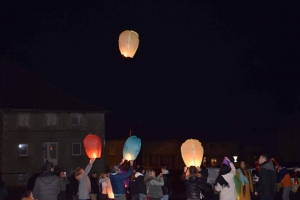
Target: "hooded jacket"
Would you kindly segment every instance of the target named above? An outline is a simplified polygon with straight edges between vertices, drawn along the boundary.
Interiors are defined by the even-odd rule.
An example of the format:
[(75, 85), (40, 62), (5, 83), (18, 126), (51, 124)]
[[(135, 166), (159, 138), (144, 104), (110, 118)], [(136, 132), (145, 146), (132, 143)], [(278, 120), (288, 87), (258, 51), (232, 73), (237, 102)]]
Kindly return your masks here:
[(58, 194), (60, 193), (61, 189), (59, 177), (53, 172), (51, 171), (46, 171), (40, 175), (36, 180), (32, 193), (34, 198), (36, 199), (45, 200), (57, 200), (58, 198)]
[(119, 173), (111, 173), (110, 178), (111, 183), (114, 195), (116, 196), (120, 196), (126, 193), (125, 185), (124, 184), (124, 180), (129, 177), (130, 177), (133, 171), (133, 166), (130, 166), (129, 171), (123, 174)]
[(137, 193), (140, 194), (138, 193), (146, 195), (147, 194), (146, 187), (144, 180), (144, 175), (138, 172), (137, 171), (135, 175), (136, 183), (135, 182)]
[(276, 192), (276, 171), (274, 166), (272, 162), (270, 161), (266, 161), (260, 165), (261, 169), (261, 170), (259, 173), (259, 179), (257, 191), (260, 195), (261, 196), (274, 197)]

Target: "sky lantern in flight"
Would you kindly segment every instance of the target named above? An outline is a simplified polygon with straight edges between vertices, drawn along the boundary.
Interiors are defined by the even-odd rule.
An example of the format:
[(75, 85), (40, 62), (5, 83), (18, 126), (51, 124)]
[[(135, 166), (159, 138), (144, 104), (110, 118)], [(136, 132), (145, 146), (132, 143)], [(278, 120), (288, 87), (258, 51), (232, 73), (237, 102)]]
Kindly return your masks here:
[(141, 140), (135, 136), (130, 136), (126, 141), (124, 145), (123, 152), (123, 158), (126, 160), (135, 160), (139, 153), (141, 148)]
[(139, 43), (139, 34), (134, 31), (130, 30), (126, 30), (122, 32), (119, 37), (119, 49), (122, 55), (125, 57), (133, 58), (137, 50)]
[(99, 136), (92, 134), (90, 134), (85, 137), (83, 142), (84, 144), (85, 151), (88, 157), (91, 158), (100, 158), (101, 156), (102, 146), (102, 142)]
[(188, 139), (182, 144), (181, 149), (181, 154), (184, 162), (187, 167), (194, 166), (201, 166), (203, 155), (204, 151), (202, 145), (200, 141), (195, 139)]

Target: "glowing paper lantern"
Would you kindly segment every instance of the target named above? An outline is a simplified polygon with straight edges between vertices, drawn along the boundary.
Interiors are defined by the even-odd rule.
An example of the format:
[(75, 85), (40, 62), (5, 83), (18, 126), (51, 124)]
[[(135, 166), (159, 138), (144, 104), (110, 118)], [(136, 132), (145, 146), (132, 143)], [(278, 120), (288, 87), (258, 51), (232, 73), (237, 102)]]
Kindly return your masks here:
[(182, 144), (181, 149), (181, 154), (185, 164), (187, 167), (194, 166), (201, 166), (204, 151), (201, 142), (198, 141), (200, 140), (192, 139), (188, 139)]
[(119, 37), (119, 49), (121, 53), (123, 56), (133, 58), (137, 50), (139, 43), (139, 36), (135, 31), (127, 30), (121, 33)]
[[(130, 187), (129, 186), (130, 179), (128, 178), (124, 180), (125, 189), (126, 188)], [(127, 171), (120, 167), (121, 173), (122, 174), (128, 173), (127, 172)]]
[(126, 141), (124, 145), (123, 152), (123, 158), (126, 160), (135, 160), (140, 151), (141, 147), (141, 140), (135, 136), (130, 136)]
[(91, 158), (99, 158), (101, 157), (102, 143), (102, 142), (99, 136), (92, 134), (90, 134), (86, 136), (83, 142), (84, 144), (85, 151), (88, 157)]

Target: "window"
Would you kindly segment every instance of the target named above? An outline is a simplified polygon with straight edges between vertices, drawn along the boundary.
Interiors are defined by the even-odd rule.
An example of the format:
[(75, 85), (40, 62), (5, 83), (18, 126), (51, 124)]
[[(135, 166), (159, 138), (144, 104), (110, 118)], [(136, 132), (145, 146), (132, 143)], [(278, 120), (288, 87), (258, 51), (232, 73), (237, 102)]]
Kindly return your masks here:
[(158, 156), (149, 156), (149, 161), (150, 165), (158, 165)]
[(215, 144), (213, 143), (210, 144), (210, 149), (213, 150), (217, 149), (216, 148)]
[(115, 147), (110, 147), (110, 155), (115, 155)]
[(58, 161), (58, 143), (56, 142), (45, 142), (44, 145), (44, 164), (48, 159), (48, 161), (54, 163), (52, 164), (57, 165)]
[(72, 124), (73, 126), (77, 126), (82, 125), (82, 115), (80, 114), (73, 114), (72, 117)]
[(217, 159), (215, 158), (211, 158), (211, 166), (217, 166)]
[(170, 157), (168, 156), (161, 156), (160, 165), (165, 166), (170, 166)]
[(21, 156), (28, 156), (28, 144), (19, 144), (18, 148), (19, 147), (18, 155)]
[(46, 126), (56, 126), (57, 124), (57, 115), (54, 113), (47, 113), (46, 116)]
[(81, 143), (72, 143), (72, 156), (76, 156), (81, 155)]
[(203, 157), (202, 165), (205, 166), (206, 166), (206, 157)]
[(18, 126), (21, 127), (30, 127), (30, 114), (28, 113), (21, 113), (23, 114), (18, 114)]

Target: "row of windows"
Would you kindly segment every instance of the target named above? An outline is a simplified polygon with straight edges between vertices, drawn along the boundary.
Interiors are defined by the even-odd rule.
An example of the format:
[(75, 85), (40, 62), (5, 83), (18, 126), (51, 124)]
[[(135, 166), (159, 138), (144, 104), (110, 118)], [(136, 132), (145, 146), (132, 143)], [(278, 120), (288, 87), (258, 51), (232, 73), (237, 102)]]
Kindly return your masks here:
[[(58, 146), (57, 142), (45, 142), (44, 145), (44, 156), (45, 160), (49, 159), (57, 159), (58, 151)], [(29, 156), (29, 144), (20, 144), (18, 145), (19, 149), (18, 152), (18, 156)], [(81, 144), (82, 143), (72, 143), (72, 156), (78, 156), (82, 155)]]
[[(29, 113), (21, 113), (23, 114), (18, 114), (17, 123), (18, 127), (30, 127), (31, 125), (31, 114)], [(46, 113), (45, 116), (45, 125), (48, 126), (57, 126), (58, 124), (58, 118), (57, 114), (53, 113)], [(83, 124), (82, 122), (83, 122), (82, 118), (82, 114), (72, 114), (71, 117), (71, 122), (73, 126), (79, 126)]]

